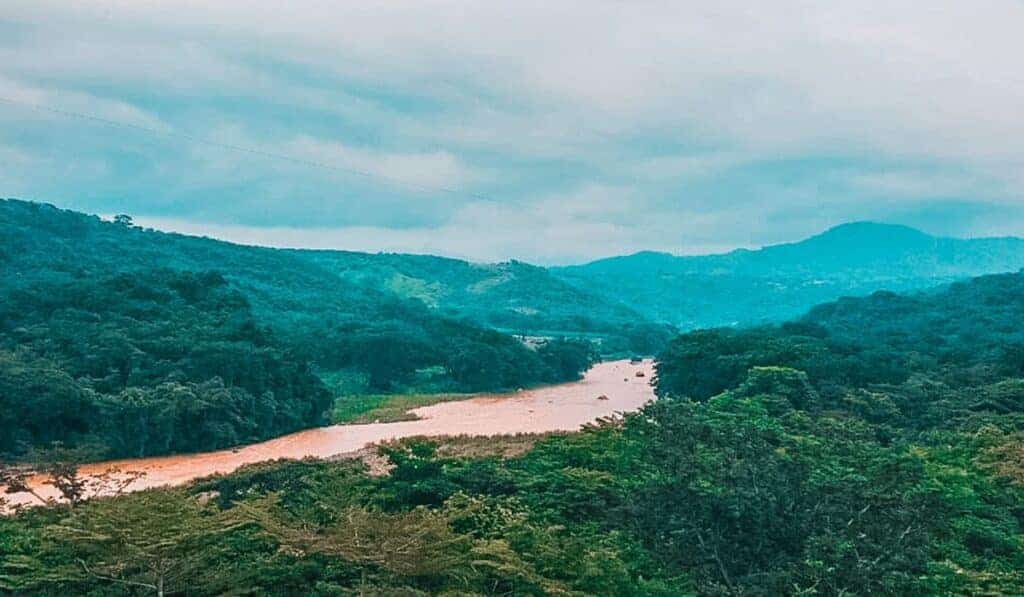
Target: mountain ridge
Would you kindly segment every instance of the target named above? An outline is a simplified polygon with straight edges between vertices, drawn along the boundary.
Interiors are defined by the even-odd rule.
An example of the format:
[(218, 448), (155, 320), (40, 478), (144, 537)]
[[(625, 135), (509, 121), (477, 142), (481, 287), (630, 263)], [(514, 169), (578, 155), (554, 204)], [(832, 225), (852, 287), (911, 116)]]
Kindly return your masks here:
[(644, 252), (551, 269), (557, 276), (609, 298), (615, 298), (657, 321), (669, 323), (683, 329), (754, 324), (796, 317), (816, 304), (847, 296), (867, 295), (877, 290), (910, 291), (945, 284), (973, 276), (1016, 271), (1024, 267), (1024, 239), (1013, 237), (958, 238), (934, 236), (905, 225), (864, 221), (841, 224), (799, 241), (709, 255), (681, 256), (655, 252)]
[[(698, 260), (707, 259), (724, 259), (793, 247), (805, 247), (815, 245), (825, 241), (841, 240), (848, 243), (851, 239), (859, 241), (878, 240), (882, 231), (897, 232), (905, 237), (932, 243), (946, 241), (974, 242), (981, 241), (1018, 241), (1024, 244), (1024, 238), (1010, 235), (974, 237), (959, 237), (935, 235), (907, 225), (865, 220), (860, 220), (839, 224), (828, 228), (823, 231), (798, 240), (764, 245), (757, 248), (739, 248), (717, 253), (693, 254), (680, 255), (666, 251), (644, 250), (622, 255), (615, 255), (574, 264), (548, 267), (553, 270), (561, 270), (591, 266), (628, 259)], [(873, 235), (868, 237), (865, 232)]]
[[(0, 243), (0, 264), (8, 251), (13, 267), (23, 269), (27, 280), (34, 267), (50, 268), (56, 260), (62, 272), (84, 268), (93, 273), (101, 273), (86, 253), (122, 253), (114, 267), (146, 268), (156, 264), (172, 264), (175, 268), (189, 270), (224, 269), (228, 278), (242, 279), (257, 311), (271, 311), (312, 319), (314, 311), (336, 307), (355, 318), (373, 317), (382, 304), (386, 312), (423, 309), (437, 316), (523, 336), (584, 337), (598, 341), (605, 353), (626, 354), (637, 352), (653, 355), (674, 331), (670, 327), (652, 324), (641, 314), (616, 301), (609, 301), (551, 275), (548, 269), (515, 260), (500, 264), (481, 264), (440, 256), (274, 248), (233, 243), (216, 239), (114, 224), (95, 216), (42, 203), (12, 199), (0, 200), (0, 229), (7, 228), (7, 240)], [(318, 299), (319, 305), (289, 303), (288, 295), (298, 288)], [(88, 238), (89, 252), (82, 253)]]
[[(674, 329), (755, 324), (798, 316), (814, 305), (849, 295), (866, 295), (877, 290), (908, 291), (946, 284), (971, 276), (1015, 271), (1024, 267), (1024, 239), (1010, 236), (971, 238), (936, 236), (906, 225), (871, 221), (856, 221), (837, 225), (802, 240), (716, 254), (679, 256), (658, 251), (644, 251), (567, 266), (542, 267), (514, 259), (497, 263), (482, 263), (444, 256), (381, 252), (270, 248), (131, 227), (131, 231), (158, 233), (166, 246), (178, 247), (176, 257), (202, 262), (210, 251), (231, 264), (252, 269), (248, 254), (268, 263), (293, 264), (284, 275), (308, 286), (341, 285), (362, 296), (366, 301), (411, 300), (440, 315), (523, 336), (569, 336), (594, 338), (602, 342), (608, 353), (639, 352), (652, 354)], [(282, 280), (266, 280), (253, 287), (258, 309), (262, 283), (277, 284)], [(162, 249), (146, 246), (151, 258), (160, 258)], [(78, 213), (49, 206), (57, 215)], [(265, 276), (266, 267), (257, 266), (252, 275)], [(23, 206), (48, 204), (8, 200)], [(124, 260), (140, 259), (138, 255), (125, 255)]]

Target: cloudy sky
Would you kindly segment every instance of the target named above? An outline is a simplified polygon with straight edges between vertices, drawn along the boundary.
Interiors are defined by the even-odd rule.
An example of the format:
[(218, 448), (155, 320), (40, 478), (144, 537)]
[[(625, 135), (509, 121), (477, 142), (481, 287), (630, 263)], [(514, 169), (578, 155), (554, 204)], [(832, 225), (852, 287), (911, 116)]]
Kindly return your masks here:
[(0, 7), (0, 196), (38, 200), (98, 214), (130, 213), (142, 224), (259, 244), (441, 253), (481, 260), (516, 258), (546, 263), (562, 263), (646, 249), (696, 253), (793, 240), (845, 221), (867, 219), (910, 224), (934, 233), (964, 236), (1024, 233), (1024, 4), (1021, 0), (932, 1), (622, 2), (401, 2), (86, 1), (5, 0)]

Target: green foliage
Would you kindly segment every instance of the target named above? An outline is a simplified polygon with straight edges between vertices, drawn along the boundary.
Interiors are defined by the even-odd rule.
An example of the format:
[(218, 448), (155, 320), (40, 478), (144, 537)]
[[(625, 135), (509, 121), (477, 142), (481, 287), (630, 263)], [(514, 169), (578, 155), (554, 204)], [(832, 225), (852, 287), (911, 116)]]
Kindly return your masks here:
[(113, 223), (44, 205), (8, 200), (0, 201), (0, 252), (4, 257), (4, 275), (0, 277), (0, 420), (6, 432), (0, 435), (0, 457), (21, 458), (57, 442), (86, 451), (89, 458), (150, 455), (221, 448), (322, 424), (335, 392), (469, 392), (508, 389), (577, 379), (595, 357), (591, 342), (553, 339), (531, 348), (512, 336), (441, 315), (417, 300), (408, 300), (356, 282), (318, 265), (312, 254), (257, 248), (140, 229), (124, 217)]
[(583, 286), (572, 285), (558, 278), (546, 269), (518, 261), (493, 264), (478, 264), (444, 257), (380, 253), (372, 254), (335, 251), (302, 251), (296, 253), (347, 280), (422, 302), (442, 314), (471, 321), (478, 325), (526, 336), (591, 338), (597, 341), (603, 354), (625, 354), (631, 351), (643, 354), (655, 354), (669, 340), (673, 332), (672, 327), (651, 323), (644, 314), (625, 305), (616, 297), (600, 297)]
[(845, 408), (867, 419), (892, 426), (922, 429), (956, 423), (985, 414), (1024, 414), (1020, 378), (1024, 377), (1024, 359), (1020, 358), (1024, 335), (1020, 322), (1024, 312), (1024, 274), (1005, 274), (954, 284), (940, 291), (908, 295), (880, 292), (862, 299), (847, 298), (817, 307), (799, 320), (786, 324), (740, 331), (724, 329), (704, 330), (681, 335), (666, 349), (658, 365), (658, 392), (662, 395), (688, 396), (701, 401), (742, 382), (751, 367), (782, 366), (804, 371), (817, 397), (808, 409)]
[[(1024, 333), (1024, 274), (987, 276), (932, 292), (906, 296), (883, 291), (863, 299), (845, 299), (815, 308), (796, 322), (744, 331), (710, 330), (685, 334), (673, 342), (658, 361), (658, 393), (667, 398), (657, 405), (688, 404), (687, 395), (713, 408), (725, 399), (755, 399), (784, 424), (802, 420), (801, 427), (835, 421), (792, 446), (781, 446), (789, 458), (805, 451), (807, 461), (829, 475), (840, 473), (836, 487), (848, 498), (862, 484), (872, 492), (861, 498), (866, 516), (880, 516), (880, 502), (899, 508), (879, 519), (877, 533), (902, 538), (897, 546), (887, 546), (866, 562), (878, 565), (899, 556), (877, 587), (864, 586), (864, 548), (854, 538), (837, 536), (834, 529), (815, 540), (813, 566), (803, 571), (814, 584), (834, 592), (847, 587), (855, 591), (1016, 594), (1021, 590), (1024, 549), (1019, 504), (1019, 445), (1014, 439), (1022, 424), (1021, 362), (1018, 356)], [(841, 586), (835, 583), (835, 558), (848, 562), (852, 556), (861, 561)], [(858, 459), (845, 463), (832, 457), (838, 447)], [(793, 508), (806, 513), (811, 504)]]
[(265, 438), (321, 423), (331, 396), (303, 362), (295, 359), (254, 321), (248, 302), (219, 275), (166, 271), (57, 283), (39, 283), (13, 290), (0, 308), (0, 408), (10, 419), (0, 445), (0, 451), (15, 455), (59, 441), (70, 447), (96, 445), (107, 450), (102, 456), (142, 456), (182, 451), (214, 449)]
[[(706, 330), (682, 335), (669, 345), (657, 362), (657, 401), (620, 420), (601, 421), (579, 433), (548, 436), (514, 457), (468, 456), (432, 441), (411, 438), (383, 450), (394, 467), (387, 476), (373, 477), (358, 462), (268, 462), (199, 482), (184, 490), (160, 490), (68, 507), (48, 507), (0, 519), (0, 591), (31, 594), (135, 594), (161, 586), (187, 594), (542, 595), (1024, 595), (1024, 476), (1021, 465), (1024, 420), (1024, 274), (986, 277), (929, 293), (905, 296), (885, 293), (823, 305), (794, 322), (745, 330)], [(306, 366), (290, 370), (288, 363), (309, 363), (313, 346), (326, 352), (314, 362), (338, 388), (362, 379), (368, 384), (423, 383), (425, 371), (439, 372), (451, 384), (507, 384), (570, 377), (593, 358), (586, 345), (562, 340), (528, 349), (500, 334), (449, 320), (422, 318), (415, 324), (438, 335), (416, 336), (397, 314), (373, 332), (349, 319), (314, 325), (307, 311), (286, 326), (249, 324), (261, 311), (231, 278), (169, 272), (157, 279), (109, 276), (88, 284), (67, 280), (68, 287), (21, 284), (9, 295), (29, 297), (4, 319), (0, 387), (19, 396), (0, 416), (24, 438), (76, 437), (82, 446), (92, 441), (91, 408), (104, 408), (126, 433), (103, 440), (130, 452), (141, 427), (156, 436), (181, 415), (171, 405), (201, 403), (195, 412), (232, 413), (235, 396), (258, 396), (262, 385), (321, 388)], [(226, 435), (245, 433), (250, 420), (210, 417)], [(378, 360), (355, 361), (358, 345), (397, 351)], [(188, 442), (202, 444), (211, 433), (197, 415)], [(440, 299), (437, 287), (405, 281), (398, 287)], [(45, 407), (31, 425), (21, 424), (29, 409)], [(309, 346), (281, 336), (303, 330)]]
[(14, 576), (7, 588), (29, 591), (44, 588), (48, 592), (59, 587), (84, 589), (102, 587), (125, 592), (143, 589), (157, 594), (178, 593), (203, 582), (196, 574), (201, 570), (201, 562), (208, 561), (219, 548), (218, 537), (233, 530), (237, 525), (222, 515), (179, 492), (149, 491), (114, 500), (103, 500), (81, 506), (44, 528), (34, 553), (7, 557), (2, 563), (9, 570), (32, 571)]

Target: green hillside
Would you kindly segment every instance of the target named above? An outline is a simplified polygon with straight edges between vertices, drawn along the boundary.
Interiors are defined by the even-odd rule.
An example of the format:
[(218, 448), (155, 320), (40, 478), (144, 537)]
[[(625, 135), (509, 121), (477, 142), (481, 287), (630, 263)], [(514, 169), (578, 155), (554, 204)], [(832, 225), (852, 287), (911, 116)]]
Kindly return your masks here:
[(465, 318), (477, 324), (521, 335), (536, 336), (576, 336), (597, 339), (603, 352), (654, 354), (670, 338), (673, 331), (670, 326), (652, 324), (645, 316), (615, 300), (608, 300), (582, 287), (576, 287), (554, 276), (546, 269), (517, 261), (492, 264), (481, 264), (435, 256), (396, 254), (375, 254), (335, 251), (304, 251), (294, 253), (355, 284), (410, 299), (418, 300), (442, 315)]
[[(86, 451), (89, 457), (151, 454), (234, 445), (321, 423), (334, 394), (354, 392), (439, 391), (467, 392), (505, 389), (576, 379), (592, 360), (590, 343), (553, 339), (532, 347), (509, 335), (442, 314), (419, 302), (351, 280), (292, 252), (236, 245), (207, 239), (157, 232), (35, 203), (7, 200), (0, 202), (0, 355), (3, 368), (0, 410), (10, 423), (0, 443), (0, 454), (26, 455), (57, 440)], [(126, 425), (138, 426), (153, 436), (130, 444), (117, 438)]]

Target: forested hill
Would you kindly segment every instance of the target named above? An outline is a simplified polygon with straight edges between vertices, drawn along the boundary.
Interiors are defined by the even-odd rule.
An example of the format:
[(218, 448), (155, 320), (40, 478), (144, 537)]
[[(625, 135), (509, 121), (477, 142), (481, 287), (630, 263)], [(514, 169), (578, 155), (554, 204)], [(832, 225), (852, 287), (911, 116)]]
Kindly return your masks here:
[[(841, 402), (850, 398), (849, 389), (885, 388), (886, 399), (877, 403), (898, 410), (908, 425), (941, 424), (972, 409), (996, 408), (997, 412), (1024, 411), (1024, 395), (1015, 390), (1003, 397), (1011, 399), (1000, 406), (987, 402), (996, 388), (988, 385), (1007, 378), (1024, 379), (1024, 273), (981, 276), (936, 290), (907, 294), (879, 291), (867, 297), (845, 298), (815, 307), (802, 317), (782, 324), (738, 330), (724, 328), (695, 331), (679, 336), (662, 355), (658, 376), (660, 393), (704, 400), (740, 383), (752, 367), (784, 366), (802, 370), (824, 399)], [(972, 387), (958, 396), (947, 392), (950, 387)]]
[(24, 454), (57, 441), (89, 452), (89, 457), (154, 454), (234, 445), (321, 423), (334, 394), (355, 391), (475, 391), (505, 389), (575, 379), (592, 360), (590, 343), (554, 339), (531, 348), (510, 335), (442, 315), (422, 303), (354, 282), (289, 251), (240, 246), (212, 240), (157, 232), (35, 203), (7, 200), (0, 202), (0, 415), (5, 425), (0, 454)]
[(903, 226), (861, 222), (842, 225), (800, 242), (770, 246), (757, 250), (738, 250), (726, 254), (684, 257), (649, 252), (600, 260), (584, 265), (551, 269), (554, 274), (575, 285), (584, 286), (610, 300), (618, 300), (656, 320), (670, 323), (684, 329), (764, 323), (796, 317), (816, 304), (850, 295), (866, 295), (877, 290), (907, 291), (926, 288), (978, 275), (1017, 271), (1024, 266), (1024, 240), (1016, 238), (961, 239), (937, 237)]
[(396, 254), (374, 254), (338, 251), (286, 250), (237, 245), (217, 240), (108, 224), (88, 215), (23, 201), (7, 200), (0, 202), (0, 226), (21, 231), (0, 245), (0, 260), (5, 250), (18, 258), (13, 262), (31, 270), (37, 263), (43, 270), (118, 271), (159, 266), (192, 271), (217, 270), (243, 289), (258, 313), (290, 313), (291, 317), (322, 319), (321, 315), (342, 313), (358, 321), (389, 319), (421, 320), (443, 318), (468, 321), (483, 327), (517, 335), (589, 338), (606, 354), (656, 353), (674, 333), (672, 326), (654, 324), (637, 311), (560, 280), (544, 269), (519, 262), (480, 264), (439, 257)]
[[(167, 583), (168, 591), (192, 594), (557, 595), (1023, 595), (1024, 584), (1024, 275), (986, 276), (923, 294), (882, 293), (825, 304), (790, 322), (749, 329), (701, 330), (679, 336), (657, 359), (657, 400), (618, 421), (602, 421), (577, 433), (544, 437), (408, 440), (382, 450), (393, 467), (387, 475), (370, 476), (361, 463), (313, 461), (263, 463), (183, 488), (158, 490), (0, 519), (0, 571), (0, 589), (16, 594), (128, 594), (127, 583)], [(222, 333), (236, 336), (239, 326), (227, 326)]]
[(662, 348), (674, 331), (670, 326), (653, 324), (645, 315), (615, 300), (605, 299), (585, 288), (572, 285), (555, 276), (544, 268), (517, 261), (498, 263), (476, 263), (436, 256), (421, 255), (302, 250), (293, 252), (354, 283), (406, 298), (419, 300), (443, 315), (466, 318), (478, 324), (516, 334), (544, 336), (576, 336), (593, 338), (601, 342), (601, 349), (609, 354), (629, 352), (653, 354)]
[[(659, 402), (646, 416), (655, 421), (648, 442), (662, 445), (659, 456), (683, 484), (675, 494), (666, 490), (649, 523), (664, 537), (681, 537), (659, 545), (658, 553), (699, 568), (712, 585), (732, 585), (737, 594), (799, 593), (797, 587), (828, 594), (1024, 595), (1024, 315), (1024, 274), (979, 277), (936, 292), (902, 295), (886, 292), (824, 304), (791, 323), (744, 330), (704, 330), (682, 335), (660, 356), (657, 371)], [(688, 545), (684, 538), (704, 535), (703, 547)], [(718, 572), (703, 562), (716, 555), (721, 558)]]

